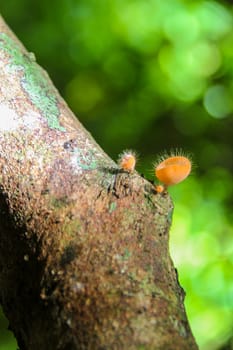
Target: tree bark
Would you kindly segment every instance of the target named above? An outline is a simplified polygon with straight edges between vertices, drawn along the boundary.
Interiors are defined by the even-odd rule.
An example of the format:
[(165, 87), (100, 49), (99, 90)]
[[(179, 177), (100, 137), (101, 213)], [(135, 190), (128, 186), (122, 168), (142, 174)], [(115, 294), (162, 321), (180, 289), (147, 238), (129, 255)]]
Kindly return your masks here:
[(134, 349), (189, 350), (198, 349), (189, 327), (184, 307), (184, 293), (178, 282), (177, 275), (169, 254), (168, 245), (168, 236), (173, 206), (168, 193), (156, 194), (153, 186), (136, 172), (131, 174), (121, 171), (96, 143), (71, 112), (56, 90), (45, 72), (37, 65), (33, 54), (27, 52), (2, 20), (0, 19), (0, 192), (0, 299), (5, 313), (8, 318), (21, 350)]

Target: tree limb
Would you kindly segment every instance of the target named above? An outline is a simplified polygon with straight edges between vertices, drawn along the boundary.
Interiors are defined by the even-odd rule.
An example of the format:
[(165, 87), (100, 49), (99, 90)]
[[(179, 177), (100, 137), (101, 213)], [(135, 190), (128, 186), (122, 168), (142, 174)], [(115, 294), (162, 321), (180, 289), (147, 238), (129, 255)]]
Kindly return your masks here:
[(53, 86), (46, 73), (37, 65), (33, 54), (27, 52), (0, 18), (0, 64), (1, 68), (0, 105), (0, 299), (21, 350), (131, 349), (154, 349), (191, 350), (197, 348), (188, 324), (183, 304), (184, 296), (168, 251), (168, 234), (173, 209), (169, 194), (156, 194), (152, 185), (135, 172), (131, 174), (120, 171), (117, 166), (102, 150), (74, 116)]

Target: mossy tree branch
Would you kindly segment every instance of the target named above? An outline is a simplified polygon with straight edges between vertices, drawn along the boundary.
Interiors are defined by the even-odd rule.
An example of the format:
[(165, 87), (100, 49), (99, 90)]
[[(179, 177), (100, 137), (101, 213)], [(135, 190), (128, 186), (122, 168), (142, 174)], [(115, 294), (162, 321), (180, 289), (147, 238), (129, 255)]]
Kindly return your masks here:
[(168, 194), (156, 194), (152, 185), (136, 173), (130, 174), (119, 171), (116, 165), (103, 151), (73, 115), (55, 89), (45, 72), (36, 64), (34, 56), (26, 51), (0, 18), (0, 168), (0, 299), (21, 350), (60, 349), (64, 350), (91, 349), (197, 349), (187, 321), (183, 303), (183, 295), (168, 250), (168, 235), (172, 212), (172, 204)]

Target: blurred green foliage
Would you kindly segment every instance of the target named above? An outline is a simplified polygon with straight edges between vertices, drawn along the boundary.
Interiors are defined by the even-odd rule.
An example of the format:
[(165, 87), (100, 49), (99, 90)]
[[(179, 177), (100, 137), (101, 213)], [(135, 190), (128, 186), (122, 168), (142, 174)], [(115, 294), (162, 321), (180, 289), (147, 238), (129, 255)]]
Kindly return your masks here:
[[(179, 272), (180, 281), (186, 292), (186, 307), (191, 326), (201, 350), (232, 349), (233, 323), (233, 225), (232, 220), (233, 200), (232, 158), (233, 136), (233, 8), (230, 2), (213, 1), (155, 0), (59, 0), (55, 2), (22, 0), (10, 0), (1, 4), (1, 11), (7, 22), (29, 50), (35, 52), (38, 62), (45, 68), (71, 108), (103, 148), (114, 158), (125, 148), (134, 148), (141, 154), (140, 171), (151, 177), (151, 164), (157, 154), (165, 149), (180, 147), (193, 153), (194, 161), (197, 166), (193, 175), (183, 183), (170, 190), (175, 206), (170, 245), (171, 254)], [(15, 350), (16, 346), (5, 330), (5, 323), (0, 323), (0, 350)]]

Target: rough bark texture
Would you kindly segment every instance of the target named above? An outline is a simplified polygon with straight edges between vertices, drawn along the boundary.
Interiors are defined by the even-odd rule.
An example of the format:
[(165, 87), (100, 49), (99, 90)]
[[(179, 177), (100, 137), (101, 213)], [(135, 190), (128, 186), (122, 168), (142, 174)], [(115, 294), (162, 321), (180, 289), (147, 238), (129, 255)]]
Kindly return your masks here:
[(73, 115), (59, 95), (46, 74), (36, 63), (33, 54), (27, 52), (6, 26), (0, 19), (0, 220), (0, 297), (3, 308), (21, 350), (129, 349), (188, 350), (198, 349), (188, 324), (183, 304), (184, 296), (168, 251), (168, 233), (172, 215), (172, 204), (168, 194), (156, 194), (152, 185), (136, 173), (130, 174), (120, 171), (115, 164), (101, 149)]

